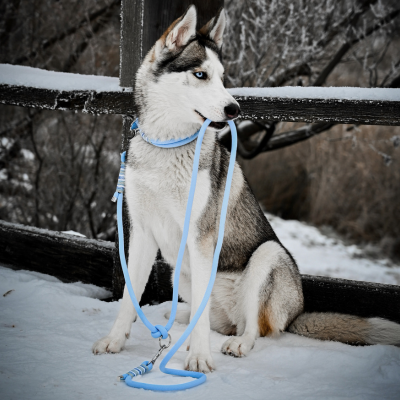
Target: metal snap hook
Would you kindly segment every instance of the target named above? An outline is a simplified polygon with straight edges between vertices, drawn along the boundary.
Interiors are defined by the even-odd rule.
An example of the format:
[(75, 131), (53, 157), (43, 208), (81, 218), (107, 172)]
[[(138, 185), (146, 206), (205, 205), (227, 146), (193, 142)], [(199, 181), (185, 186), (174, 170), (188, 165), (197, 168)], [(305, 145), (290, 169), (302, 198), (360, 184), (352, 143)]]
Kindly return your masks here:
[(149, 363), (154, 365), (155, 361), (157, 360), (164, 350), (170, 347), (172, 339), (170, 334), (168, 334), (169, 341), (168, 344), (162, 344), (162, 337), (159, 337), (159, 342), (160, 348), (156, 354)]
[(171, 336), (169, 333), (168, 336), (169, 341), (167, 345), (164, 344), (164, 346), (161, 341), (162, 341), (162, 337), (160, 335), (159, 339), (159, 344), (161, 349), (162, 346), (164, 350), (165, 349), (169, 347), (170, 347), (171, 343)]

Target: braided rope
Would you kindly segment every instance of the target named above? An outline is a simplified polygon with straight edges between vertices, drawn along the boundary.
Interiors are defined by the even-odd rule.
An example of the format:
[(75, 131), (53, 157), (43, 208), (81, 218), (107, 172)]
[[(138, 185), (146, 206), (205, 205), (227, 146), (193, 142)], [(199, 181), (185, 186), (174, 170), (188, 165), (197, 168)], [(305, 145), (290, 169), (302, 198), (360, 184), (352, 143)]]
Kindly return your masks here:
[[(228, 121), (232, 135), (232, 146), (221, 211), (217, 243), (214, 253), (210, 279), (206, 291), (199, 307), (185, 331), (160, 363), (160, 370), (166, 374), (178, 376), (196, 378), (192, 381), (186, 382), (180, 384), (162, 385), (140, 382), (131, 379), (135, 376), (141, 375), (151, 370), (153, 363), (145, 361), (141, 365), (146, 371), (139, 368), (135, 368), (120, 377), (127, 385), (137, 388), (159, 391), (172, 391), (188, 389), (199, 385), (206, 381), (206, 375), (199, 372), (176, 370), (165, 366), (191, 333), (207, 304), (215, 281), (218, 266), (218, 262), (224, 235), (225, 222), (236, 155), (237, 141), (237, 134), (235, 125), (233, 121)], [(164, 337), (173, 325), (176, 315), (178, 299), (179, 276), (188, 235), (190, 218), (193, 202), (198, 172), (201, 146), (207, 126), (212, 122), (208, 118), (202, 126), (199, 132), (194, 156), (192, 178), (189, 193), (181, 242), (176, 265), (173, 288), (173, 298), (170, 318), (166, 326), (152, 325), (142, 311), (134, 293), (126, 262), (124, 244), (122, 217), (123, 192), (125, 185), (125, 152), (121, 156), (121, 171), (123, 166), (121, 184), (119, 178), (117, 188), (112, 201), (117, 201), (117, 215), (120, 258), (127, 289), (138, 315), (151, 332), (153, 337)], [(183, 144), (179, 140), (174, 143), (168, 143), (168, 147), (176, 147)], [(152, 144), (163, 148), (166, 143), (153, 143)], [(117, 190), (121, 186), (121, 191)], [(153, 360), (158, 357), (159, 353)]]

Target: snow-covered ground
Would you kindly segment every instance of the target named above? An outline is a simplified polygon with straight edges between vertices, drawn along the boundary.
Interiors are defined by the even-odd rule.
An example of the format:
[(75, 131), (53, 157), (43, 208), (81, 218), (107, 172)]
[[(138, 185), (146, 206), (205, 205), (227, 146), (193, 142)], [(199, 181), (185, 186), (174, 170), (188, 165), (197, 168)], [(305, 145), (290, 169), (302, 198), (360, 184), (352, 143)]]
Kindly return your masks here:
[[(97, 299), (111, 295), (106, 290), (82, 283), (66, 284), (51, 276), (25, 271), (14, 271), (0, 266), (0, 399), (53, 399), (124, 399), (131, 398), (152, 399), (160, 398), (223, 399), (400, 399), (400, 349), (392, 346), (353, 347), (333, 342), (322, 342), (285, 333), (278, 338), (260, 338), (247, 358), (236, 359), (223, 355), (219, 350), (226, 337), (215, 332), (211, 333), (211, 349), (218, 369), (209, 375), (205, 384), (189, 391), (162, 394), (130, 388), (117, 380), (117, 376), (149, 359), (158, 350), (158, 341), (154, 340), (140, 321), (134, 324), (125, 350), (119, 354), (95, 356), (91, 353), (92, 343), (109, 331), (120, 304), (103, 302)], [(390, 268), (380, 263), (363, 259), (355, 247), (349, 247), (324, 236), (316, 229), (295, 221), (284, 221), (276, 217), (271, 217), (273, 225), (284, 244), (293, 252), (303, 273), (317, 274), (390, 283), (395, 283), (400, 273), (400, 267)], [(155, 306), (145, 306), (144, 311), (153, 323), (166, 324), (164, 314), (170, 309), (170, 302)], [(154, 371), (140, 379), (156, 383), (171, 384), (184, 379), (162, 375), (158, 370), (158, 361)], [(181, 368), (187, 353), (184, 345), (170, 363), (170, 367)], [(170, 332), (174, 343), (186, 327), (176, 323)], [(182, 308), (187, 307), (184, 303), (178, 305)]]

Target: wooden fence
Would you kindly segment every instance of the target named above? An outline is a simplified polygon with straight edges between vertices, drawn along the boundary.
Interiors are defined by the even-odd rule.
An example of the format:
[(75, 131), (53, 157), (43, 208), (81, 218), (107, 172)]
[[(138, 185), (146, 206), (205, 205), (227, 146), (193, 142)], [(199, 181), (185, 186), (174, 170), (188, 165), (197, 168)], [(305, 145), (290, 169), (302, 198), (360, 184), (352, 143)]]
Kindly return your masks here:
[[(113, 290), (112, 272), (113, 258), (116, 252), (114, 243), (110, 242), (85, 238), (57, 232), (0, 221), (0, 264), (16, 269), (25, 269), (52, 275), (66, 282), (77, 281), (94, 284)], [(400, 286), (362, 282), (306, 275), (302, 275), (302, 279), (306, 311), (326, 311), (347, 313), (367, 317), (380, 316), (400, 323)], [(163, 262), (159, 254), (141, 300), (141, 304), (155, 304), (172, 299), (172, 288), (170, 284), (171, 272), (170, 267)], [(111, 295), (109, 300), (114, 299)]]
[[(123, 114), (123, 136), (121, 150), (125, 152), (130, 137), (129, 126), (136, 111), (133, 96), (135, 74), (146, 52), (173, 20), (180, 16), (191, 3), (197, 6), (200, 24), (204, 24), (213, 17), (223, 4), (222, 0), (121, 0), (121, 53), (120, 86), (128, 90), (86, 90), (74, 89), (68, 90), (4, 83), (0, 84), (0, 102), (4, 104), (53, 110), (71, 110), (97, 114)], [(124, 284), (117, 251), (113, 243), (87, 239), (41, 229), (12, 224), (0, 221), (0, 263), (15, 268), (22, 268), (50, 274), (67, 281), (81, 281), (102, 286), (112, 290), (114, 299), (120, 298)], [(291, 98), (276, 96), (245, 96), (235, 95), (241, 106), (243, 118), (275, 121), (353, 123), (357, 124), (400, 125), (400, 99), (372, 99), (308, 98)], [(332, 311), (364, 316), (381, 316), (400, 323), (400, 287), (394, 286), (302, 275), (306, 311)], [(151, 276), (142, 299), (142, 304), (162, 302), (171, 298), (170, 269), (158, 254)], [(125, 212), (124, 226), (125, 230), (125, 243), (129, 243), (129, 220)]]

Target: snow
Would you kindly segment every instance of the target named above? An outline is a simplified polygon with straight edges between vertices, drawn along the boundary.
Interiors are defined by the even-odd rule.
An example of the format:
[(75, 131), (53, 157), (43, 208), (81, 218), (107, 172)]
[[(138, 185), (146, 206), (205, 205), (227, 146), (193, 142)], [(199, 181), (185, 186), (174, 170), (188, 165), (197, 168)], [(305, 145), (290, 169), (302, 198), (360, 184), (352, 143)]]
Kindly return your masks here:
[(15, 142), (15, 140), (6, 137), (2, 137), (0, 141), (0, 145), (6, 149), (10, 149)]
[(0, 181), (3, 180), (7, 180), (8, 178), (8, 174), (7, 169), (1, 169), (0, 172)]
[(86, 238), (86, 236), (78, 232), (71, 230), (67, 230), (69, 231), (63, 231), (60, 233), (69, 234), (67, 235), (72, 235)]
[[(130, 91), (132, 88), (121, 88), (119, 85), (119, 78), (100, 76), (57, 72), (24, 66), (18, 66), (7, 64), (0, 64), (0, 84), (4, 84), (65, 91), (81, 90), (83, 91), (87, 90), (99, 92), (116, 91)], [(247, 97), (286, 98), (307, 99), (325, 99), (400, 101), (400, 89), (384, 88), (331, 87), (288, 87), (264, 88), (253, 88), (249, 87), (235, 88), (227, 89), (232, 96)]]
[(228, 91), (231, 95), (241, 97), (256, 97), (279, 98), (312, 99), (327, 99), (350, 100), (365, 100), (400, 101), (400, 89), (386, 88), (370, 88), (348, 87), (296, 87), (284, 86), (286, 87), (266, 88), (245, 87), (228, 89)]
[(33, 152), (27, 149), (21, 149), (20, 151), (23, 158), (29, 161), (33, 161), (35, 158), (35, 156)]
[[(218, 370), (208, 375), (206, 383), (189, 391), (161, 394), (131, 388), (116, 380), (118, 376), (152, 357), (158, 349), (158, 340), (153, 339), (141, 321), (134, 323), (126, 348), (119, 354), (94, 356), (91, 352), (93, 342), (108, 333), (119, 309), (119, 302), (107, 303), (98, 299), (110, 297), (108, 290), (81, 283), (63, 283), (51, 276), (27, 271), (17, 271), (0, 267), (0, 397), (7, 400), (18, 399), (42, 400), (51, 399), (111, 399), (115, 400), (131, 398), (154, 399), (162, 397), (168, 399), (265, 399), (397, 399), (400, 392), (400, 348), (385, 346), (354, 347), (334, 342), (322, 342), (286, 333), (277, 338), (259, 338), (248, 357), (237, 359), (221, 354), (220, 349), (226, 337), (215, 332), (211, 332), (211, 349)], [(396, 280), (390, 271), (400, 273), (400, 267), (390, 267), (363, 258), (360, 250), (354, 246), (346, 246), (338, 240), (326, 237), (315, 228), (296, 221), (287, 221), (268, 215), (278, 235), (299, 262), (302, 272), (391, 283)], [(171, 302), (154, 306), (144, 306), (144, 312), (153, 323), (166, 324), (164, 314), (171, 308)], [(181, 382), (186, 379), (162, 375), (158, 370), (159, 360), (151, 374), (138, 378), (148, 382), (167, 384)], [(187, 353), (185, 344), (168, 365), (173, 368), (181, 368)], [(185, 325), (175, 324), (171, 331), (173, 344), (184, 331)], [(187, 304), (179, 304), (178, 308), (187, 308)]]
[(285, 220), (267, 213), (267, 216), (274, 230), (281, 241), (292, 254), (298, 263), (300, 271), (303, 274), (327, 276), (337, 278), (397, 285), (400, 285), (400, 266), (393, 265), (389, 260), (383, 258), (376, 260), (363, 257), (363, 250), (355, 245), (346, 246), (340, 239), (328, 237), (320, 232), (316, 227), (310, 226), (295, 220)]
[(7, 64), (0, 64), (0, 84), (14, 85), (38, 88), (65, 91), (71, 91), (75, 90), (103, 92), (110, 91), (126, 91), (131, 90), (119, 87), (119, 78), (103, 76), (87, 75), (49, 71), (41, 69), (24, 66), (18, 66)]

